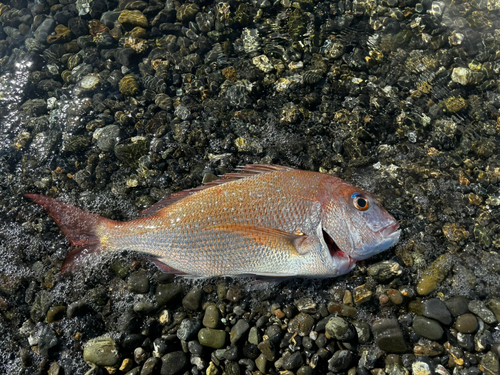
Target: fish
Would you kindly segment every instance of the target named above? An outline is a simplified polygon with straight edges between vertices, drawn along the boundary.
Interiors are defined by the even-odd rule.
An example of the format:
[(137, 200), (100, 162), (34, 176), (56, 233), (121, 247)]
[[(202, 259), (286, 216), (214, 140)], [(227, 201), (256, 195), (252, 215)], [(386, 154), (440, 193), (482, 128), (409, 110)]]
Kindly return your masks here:
[(142, 217), (124, 222), (109, 219), (43, 195), (29, 194), (24, 195), (44, 208), (59, 227), (74, 250), (69, 251), (62, 266), (62, 273), (69, 271), (88, 254), (106, 251), (132, 250), (142, 253), (163, 271), (180, 275), (200, 277), (253, 275), (267, 277), (301, 277), (322, 278), (342, 275), (352, 270), (356, 263), (386, 250), (398, 242), (400, 235), (399, 224), (372, 195), (332, 175), (281, 166), (280, 165), (245, 165), (241, 170), (223, 175), (219, 179), (199, 187), (172, 194), (142, 212)]

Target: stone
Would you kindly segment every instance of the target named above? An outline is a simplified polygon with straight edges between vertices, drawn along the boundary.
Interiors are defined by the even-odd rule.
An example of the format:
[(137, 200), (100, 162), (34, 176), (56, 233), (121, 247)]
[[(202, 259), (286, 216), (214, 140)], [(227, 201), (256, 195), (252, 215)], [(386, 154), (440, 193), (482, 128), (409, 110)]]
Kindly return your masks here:
[(247, 332), (250, 327), (249, 323), (244, 319), (239, 319), (235, 325), (231, 328), (230, 335), (230, 339), (231, 345), (233, 345), (237, 343), (243, 335)]
[(372, 328), (373, 333), (375, 337), (375, 341), (377, 346), (381, 349), (387, 352), (394, 353), (404, 353), (407, 349), (407, 345), (405, 340), (401, 329), (397, 320), (384, 318), (380, 320), (373, 323)]
[(292, 370), (297, 368), (301, 366), (304, 362), (301, 353), (297, 351), (291, 354), (289, 353), (283, 357), (282, 369), (286, 370)]
[(474, 300), (469, 302), (468, 306), (469, 310), (477, 316), (481, 318), (484, 322), (491, 325), (497, 323), (497, 320), (495, 315), (486, 305), (483, 301), (478, 300)]
[(180, 285), (173, 283), (169, 283), (167, 284), (159, 284), (156, 288), (155, 296), (158, 306), (163, 306), (173, 300), (182, 293), (182, 289)]
[(148, 292), (150, 283), (149, 282), (149, 278), (145, 270), (142, 269), (135, 272), (131, 273), (128, 279), (127, 284), (128, 290), (132, 293), (142, 294)]
[(204, 316), (202, 323), (205, 327), (215, 329), (219, 325), (220, 319), (220, 311), (218, 307), (214, 304), (210, 304), (206, 307), (205, 311)]
[(339, 350), (334, 353), (332, 357), (328, 362), (328, 371), (339, 372), (346, 370), (350, 368), (352, 364), (354, 359), (354, 355), (351, 351), (347, 350)]
[(431, 340), (439, 340), (444, 335), (444, 331), (440, 324), (436, 321), (432, 319), (427, 318), (420, 316), (415, 316), (413, 323), (413, 328), (416, 333), (421, 336), (427, 338)]
[(452, 317), (445, 303), (440, 300), (436, 298), (427, 300), (423, 304), (422, 315), (428, 318), (430, 318), (438, 321), (445, 325), (450, 325), (452, 322)]
[(198, 288), (193, 288), (193, 289), (189, 291), (182, 301), (184, 308), (195, 311), (199, 309), (200, 307), (201, 300), (202, 296), (202, 289)]
[(464, 333), (475, 333), (478, 327), (478, 323), (477, 318), (472, 314), (468, 313), (466, 314), (461, 315), (456, 319), (455, 326), (455, 327), (459, 332)]
[(182, 370), (188, 363), (188, 359), (186, 354), (181, 351), (176, 351), (164, 355), (161, 359), (162, 360), (161, 375), (172, 375), (179, 374)]
[(328, 320), (325, 328), (326, 332), (326, 336), (329, 338), (334, 338), (337, 340), (349, 340), (353, 338), (355, 334), (354, 330), (352, 328), (348, 322), (344, 319), (340, 317), (333, 317)]
[(223, 348), (225, 345), (227, 333), (225, 331), (221, 330), (206, 328), (202, 328), (198, 333), (198, 340), (201, 345), (217, 349)]
[(288, 325), (288, 332), (296, 333), (300, 336), (304, 336), (308, 335), (311, 331), (314, 324), (314, 318), (310, 315), (304, 312), (301, 312), (290, 321)]
[(468, 305), (470, 301), (464, 297), (460, 296), (456, 296), (450, 298), (444, 302), (449, 310), (453, 317), (457, 317), (464, 314), (469, 313)]
[(112, 338), (108, 337), (101, 336), (90, 340), (85, 344), (83, 355), (85, 361), (92, 363), (98, 366), (114, 366), (118, 364), (120, 358), (117, 346)]

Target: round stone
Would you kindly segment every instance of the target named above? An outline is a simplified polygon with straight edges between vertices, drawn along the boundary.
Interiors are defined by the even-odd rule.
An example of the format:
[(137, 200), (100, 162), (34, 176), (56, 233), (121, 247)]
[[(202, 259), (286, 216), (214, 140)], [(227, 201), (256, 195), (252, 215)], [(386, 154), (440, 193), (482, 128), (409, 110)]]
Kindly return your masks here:
[(438, 299), (434, 298), (428, 300), (424, 302), (423, 307), (422, 315), (429, 318), (436, 320), (445, 325), (450, 325), (452, 321), (452, 318), (450, 313), (444, 302)]
[(288, 332), (294, 333), (298, 333), (300, 336), (304, 336), (308, 335), (311, 331), (314, 324), (314, 318), (310, 315), (306, 313), (301, 312), (289, 322), (288, 327)]
[(86, 344), (84, 350), (83, 356), (85, 361), (92, 363), (98, 366), (114, 366), (118, 363), (119, 359), (119, 353), (115, 343), (113, 339), (109, 337), (100, 337), (89, 340)]
[(331, 317), (325, 327), (326, 333), (327, 338), (334, 338), (338, 340), (348, 340), (354, 338), (354, 330), (352, 329), (347, 321), (340, 317)]
[(440, 324), (436, 321), (432, 319), (427, 318), (420, 316), (415, 316), (413, 323), (413, 328), (416, 333), (421, 336), (427, 338), (431, 340), (439, 340), (444, 335), (444, 331)]
[(226, 340), (226, 332), (222, 330), (213, 329), (207, 328), (202, 328), (198, 333), (198, 340), (201, 345), (209, 347), (216, 349), (220, 349), (224, 347)]
[(472, 314), (468, 313), (466, 314), (460, 315), (457, 319), (456, 318), (455, 327), (459, 332), (464, 333), (473, 333), (477, 330), (478, 326), (478, 322), (476, 317)]

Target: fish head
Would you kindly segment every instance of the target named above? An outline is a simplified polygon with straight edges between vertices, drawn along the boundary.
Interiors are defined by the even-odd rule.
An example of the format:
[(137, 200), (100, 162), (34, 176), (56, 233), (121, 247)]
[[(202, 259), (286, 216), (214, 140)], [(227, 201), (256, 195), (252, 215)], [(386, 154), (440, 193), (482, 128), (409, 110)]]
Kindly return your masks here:
[(366, 259), (379, 253), (389, 248), (399, 240), (400, 232), (398, 223), (382, 206), (372, 195), (342, 180), (332, 178), (329, 183), (325, 184), (320, 201), (322, 205), (322, 226), (324, 238), (332, 256), (347, 256), (354, 261)]

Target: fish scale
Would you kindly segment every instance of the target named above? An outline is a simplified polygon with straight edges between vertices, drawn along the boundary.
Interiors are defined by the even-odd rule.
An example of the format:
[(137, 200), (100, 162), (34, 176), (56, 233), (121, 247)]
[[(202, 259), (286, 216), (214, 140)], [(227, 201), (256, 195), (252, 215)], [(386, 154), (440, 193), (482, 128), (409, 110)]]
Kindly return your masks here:
[(144, 211), (148, 216), (127, 222), (119, 222), (100, 217), (50, 198), (33, 194), (26, 195), (47, 209), (73, 246), (79, 246), (68, 254), (63, 270), (71, 269), (75, 261), (89, 252), (100, 251), (134, 250), (145, 254), (164, 271), (197, 276), (239, 275), (246, 274), (281, 276), (297, 275), (315, 277), (332, 277), (348, 272), (357, 260), (364, 259), (388, 248), (398, 241), (400, 232), (397, 223), (371, 195), (340, 179), (329, 175), (278, 166), (248, 165), (238, 172), (225, 175), (218, 180), (201, 187), (173, 194)]

